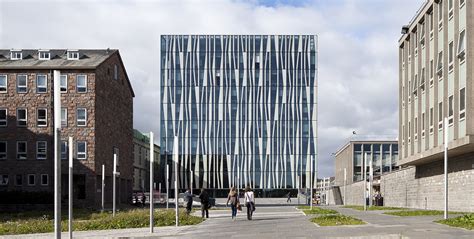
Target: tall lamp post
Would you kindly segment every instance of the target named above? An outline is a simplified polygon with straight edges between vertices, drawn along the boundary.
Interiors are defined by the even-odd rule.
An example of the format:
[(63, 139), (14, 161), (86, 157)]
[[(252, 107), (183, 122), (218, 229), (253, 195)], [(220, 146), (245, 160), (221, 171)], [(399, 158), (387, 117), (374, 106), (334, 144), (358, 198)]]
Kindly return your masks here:
[(60, 83), (60, 78), (61, 72), (57, 70), (54, 70), (54, 120), (54, 223), (55, 239), (61, 239), (61, 161), (60, 157), (61, 153), (60, 135), (61, 125), (61, 106)]
[(449, 118), (445, 117), (444, 122), (444, 219), (448, 219), (448, 152), (449, 128), (449, 124), (448, 119)]
[(149, 141), (150, 151), (149, 149), (150, 155), (149, 154), (150, 162), (150, 181), (149, 185), (150, 189), (149, 188), (150, 194), (149, 198), (150, 206), (150, 233), (154, 233), (154, 187), (153, 189), (154, 183), (154, 136), (153, 132), (150, 132), (150, 137)]
[(367, 194), (366, 192), (367, 188), (367, 182), (366, 167), (367, 153), (364, 153), (364, 157), (362, 165), (363, 167), (363, 178), (364, 182), (363, 191), (363, 197), (364, 211), (368, 210), (367, 209), (367, 198), (366, 200)]

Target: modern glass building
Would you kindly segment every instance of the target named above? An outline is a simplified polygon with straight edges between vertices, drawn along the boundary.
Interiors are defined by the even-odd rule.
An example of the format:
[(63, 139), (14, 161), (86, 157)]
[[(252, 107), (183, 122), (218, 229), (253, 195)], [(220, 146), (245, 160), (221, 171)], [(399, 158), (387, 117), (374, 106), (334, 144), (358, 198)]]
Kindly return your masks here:
[(170, 182), (174, 182), (174, 165), (177, 160), (179, 188), (188, 188), (192, 180), (194, 188), (226, 189), (233, 186), (244, 187), (248, 185), (257, 189), (309, 188), (311, 159), (316, 169), (317, 143), (317, 36), (313, 35), (162, 35), (161, 40), (161, 107), (160, 111), (162, 159), (170, 164)]

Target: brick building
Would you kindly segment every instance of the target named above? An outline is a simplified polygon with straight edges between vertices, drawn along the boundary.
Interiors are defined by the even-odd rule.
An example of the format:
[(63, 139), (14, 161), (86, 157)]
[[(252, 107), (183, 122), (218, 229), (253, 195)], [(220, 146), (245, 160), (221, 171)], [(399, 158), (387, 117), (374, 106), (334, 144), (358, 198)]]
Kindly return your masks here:
[(133, 101), (134, 93), (118, 50), (0, 50), (0, 191), (53, 191), (53, 163), (54, 159), (53, 128), (53, 69), (61, 72), (60, 80), (61, 90), (61, 137), (63, 141), (61, 146), (62, 168), (62, 196), (67, 199), (67, 137), (72, 136), (75, 144), (74, 161), (74, 197), (76, 206), (99, 206), (101, 202), (101, 189), (102, 163), (106, 167), (106, 203), (110, 203), (112, 196), (112, 179), (113, 153), (118, 152), (120, 177), (117, 181), (118, 196), (121, 202), (126, 202), (132, 190), (133, 166)]

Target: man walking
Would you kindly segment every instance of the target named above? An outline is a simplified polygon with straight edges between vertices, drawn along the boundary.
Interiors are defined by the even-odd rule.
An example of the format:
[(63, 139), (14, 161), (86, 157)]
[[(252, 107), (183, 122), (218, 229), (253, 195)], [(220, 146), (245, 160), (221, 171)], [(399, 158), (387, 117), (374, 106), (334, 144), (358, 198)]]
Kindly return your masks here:
[(203, 187), (199, 196), (199, 197), (201, 201), (202, 218), (207, 217), (205, 218), (209, 218), (209, 211), (208, 213), (209, 205), (209, 196), (205, 189)]
[(194, 195), (192, 194), (191, 193), (189, 187), (184, 194), (184, 200), (187, 202), (186, 207), (187, 213), (190, 214), (192, 209), (193, 199)]
[(287, 203), (291, 203), (291, 192), (288, 192), (287, 197)]

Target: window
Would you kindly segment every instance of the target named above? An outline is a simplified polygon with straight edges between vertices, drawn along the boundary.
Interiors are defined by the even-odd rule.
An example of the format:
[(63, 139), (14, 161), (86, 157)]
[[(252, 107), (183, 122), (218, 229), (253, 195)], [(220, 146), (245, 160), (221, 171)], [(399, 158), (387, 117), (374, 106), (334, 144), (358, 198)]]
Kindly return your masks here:
[(18, 76), (17, 74), (17, 93), (27, 93), (27, 75), (23, 74), (19, 74)]
[(450, 125), (453, 123), (454, 107), (454, 98), (452, 94), (448, 99), (449, 99), (448, 104), (449, 102), (448, 107), (448, 121)]
[(67, 125), (67, 108), (61, 108), (61, 125), (62, 127), (66, 127)]
[(442, 77), (443, 63), (443, 53), (441, 50), (438, 54), (437, 67), (437, 72), (438, 76)]
[(3, 108), (0, 108), (0, 127), (6, 127), (8, 123), (7, 112), (8, 112), (7, 109)]
[(0, 141), (0, 160), (6, 160), (7, 158), (7, 142), (5, 141)]
[(434, 109), (432, 108), (430, 108), (429, 123), (430, 130), (430, 134), (434, 133), (433, 132), (434, 120)]
[(454, 43), (452, 40), (449, 44), (448, 53), (449, 70), (450, 72), (453, 68), (454, 52)]
[(63, 160), (67, 160), (68, 158), (68, 142), (66, 141), (61, 141), (61, 159)]
[(7, 185), (8, 185), (9, 181), (9, 176), (7, 175), (0, 175), (0, 185), (4, 186)]
[(41, 184), (42, 186), (46, 186), (49, 185), (49, 175), (47, 174), (41, 174)]
[(439, 102), (438, 105), (438, 128), (441, 129), (442, 129), (443, 121), (443, 105), (442, 107), (443, 103), (441, 102)]
[(429, 83), (430, 87), (432, 87), (434, 82), (433, 78), (434, 76), (434, 60), (431, 60), (430, 63), (430, 70), (429, 68), (430, 79)]
[(74, 50), (70, 50), (68, 51), (67, 52), (67, 59), (70, 60), (79, 60), (79, 52)]
[(76, 147), (78, 148), (76, 149), (77, 155), (77, 159), (81, 159), (83, 160), (87, 158), (87, 143), (84, 141), (78, 141)]
[(48, 51), (39, 51), (38, 56), (39, 60), (50, 60), (50, 52)]
[(27, 125), (27, 109), (17, 109), (17, 126), (26, 127)]
[(430, 34), (430, 38), (434, 37), (433, 36), (434, 23), (434, 19), (433, 12), (430, 12), (429, 15), (429, 22), (430, 28), (429, 26)]
[(460, 91), (459, 98), (460, 96), (459, 103), (460, 120), (463, 120), (465, 117), (466, 101), (465, 88), (461, 88)]
[(114, 80), (118, 80), (118, 76), (119, 78), (118, 73), (119, 75), (118, 68), (118, 67), (115, 63), (114, 68)]
[(416, 73), (415, 75), (413, 87), (413, 93), (415, 97), (415, 100), (417, 96), (418, 82), (418, 76)]
[(412, 142), (411, 141), (411, 123), (409, 120), (408, 125), (408, 143)]
[(7, 81), (8, 83), (7, 75), (0, 75), (0, 93), (6, 93), (7, 91), (8, 85)]
[(77, 75), (76, 78), (76, 89), (78, 93), (83, 93), (87, 92), (87, 76), (85, 75)]
[(465, 58), (465, 30), (464, 30), (460, 32), (459, 37), (458, 44), (458, 48), (457, 55), (458, 57), (462, 62)]
[(443, 26), (443, 1), (441, 0), (438, 3), (438, 27), (439, 31), (441, 31)]
[(425, 89), (425, 68), (422, 68), (422, 71), (420, 80), (420, 84), (421, 92), (423, 93)]
[(35, 175), (33, 174), (28, 174), (28, 186), (34, 186), (36, 184)]
[(45, 141), (37, 141), (37, 151), (36, 149), (37, 160), (45, 160), (47, 157), (47, 142)]
[(41, 108), (37, 109), (37, 126), (40, 127), (46, 127), (47, 125), (47, 109), (45, 108)]
[(449, 14), (448, 12), (449, 18), (450, 20), (453, 16), (453, 9), (454, 3), (453, 5), (453, 0), (448, 0), (448, 8)]
[(37, 75), (37, 82), (36, 80), (37, 86), (36, 93), (46, 93), (47, 91), (47, 76), (45, 75)]
[[(113, 154), (115, 154), (117, 159), (117, 166), (121, 165), (118, 163), (120, 162), (119, 159), (119, 149), (117, 147), (113, 147)], [(147, 157), (148, 153), (146, 152), (147, 150), (145, 149), (145, 157)]]
[(60, 92), (67, 92), (67, 75), (60, 75)]
[(27, 142), (25, 141), (18, 141), (17, 144), (17, 159), (20, 160), (26, 160), (27, 158)]
[(23, 184), (23, 175), (19, 174), (18, 173), (15, 177), (15, 185), (18, 186), (22, 186)]
[(11, 51), (11, 55), (10, 56), (11, 60), (21, 60), (22, 58), (22, 52), (20, 51)]
[(421, 136), (424, 137), (425, 135), (425, 113), (422, 113), (421, 124)]
[(417, 140), (418, 132), (418, 126), (417, 128), (418, 124), (418, 119), (416, 116), (414, 119), (414, 138), (415, 142)]
[(465, 0), (459, 0), (459, 7), (462, 8), (465, 4)]
[(420, 23), (420, 42), (423, 48), (425, 44), (425, 23), (423, 22), (424, 23)]
[(85, 108), (78, 108), (77, 111), (76, 115), (77, 119), (77, 126), (86, 126), (87, 124), (87, 113)]

